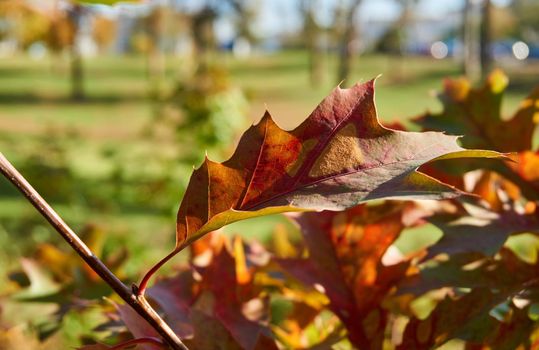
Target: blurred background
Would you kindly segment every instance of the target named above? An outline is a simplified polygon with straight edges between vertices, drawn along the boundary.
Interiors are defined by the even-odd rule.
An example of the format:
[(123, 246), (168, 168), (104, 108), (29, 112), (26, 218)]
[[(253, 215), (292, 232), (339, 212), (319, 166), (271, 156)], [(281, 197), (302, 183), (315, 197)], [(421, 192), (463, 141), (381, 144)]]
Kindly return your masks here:
[[(283, 128), (292, 128), (300, 123), (335, 85), (347, 86), (382, 75), (377, 82), (377, 102), (380, 119), (389, 125), (398, 121), (414, 129), (406, 120), (427, 111), (441, 108), (433, 92), (442, 88), (442, 77), (465, 76), (477, 83), (496, 66), (503, 69), (512, 79), (502, 107), (507, 117), (531, 88), (539, 82), (539, 0), (163, 0), (132, 2), (77, 2), (58, 0), (0, 0), (0, 149), (77, 232), (111, 265), (117, 266), (123, 279), (136, 281), (144, 270), (173, 248), (176, 212), (193, 166), (199, 165), (206, 151), (213, 160), (222, 161), (229, 157), (241, 132), (262, 116), (266, 107)], [(17, 276), (11, 272), (21, 266), (21, 257), (32, 257), (36, 261), (66, 263), (58, 257), (71, 254), (67, 247), (4, 178), (0, 182), (0, 293), (7, 294)], [(231, 225), (224, 230), (267, 241), (276, 224), (287, 225), (278, 215)], [(36, 266), (24, 262), (26, 273)]]

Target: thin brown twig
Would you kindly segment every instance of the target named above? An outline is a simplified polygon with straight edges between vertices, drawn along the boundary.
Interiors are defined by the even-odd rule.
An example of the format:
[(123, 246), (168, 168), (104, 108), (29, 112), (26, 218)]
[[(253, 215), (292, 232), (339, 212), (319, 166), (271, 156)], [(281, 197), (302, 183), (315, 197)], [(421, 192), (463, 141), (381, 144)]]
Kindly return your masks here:
[(0, 151), (0, 171), (25, 197), (37, 210), (92, 269), (129, 305), (157, 331), (163, 338), (166, 343), (174, 350), (189, 350), (180, 339), (148, 303), (144, 297), (126, 286), (105, 265), (86, 245), (39, 194), (4, 156)]

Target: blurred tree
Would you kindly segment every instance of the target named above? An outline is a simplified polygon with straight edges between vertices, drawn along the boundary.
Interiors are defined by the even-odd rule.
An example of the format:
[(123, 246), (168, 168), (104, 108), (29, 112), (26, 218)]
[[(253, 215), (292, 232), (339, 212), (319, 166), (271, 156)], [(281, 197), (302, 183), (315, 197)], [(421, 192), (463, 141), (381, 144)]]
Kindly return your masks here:
[(480, 34), (480, 17), (478, 5), (478, 0), (466, 0), (462, 12), (463, 51), (463, 71), (470, 81), (477, 82), (481, 75), (480, 48), (479, 50)]
[(84, 75), (82, 63), (82, 57), (76, 41), (76, 37), (78, 33), (83, 13), (83, 7), (79, 4), (73, 4), (67, 11), (67, 15), (72, 26), (71, 32), (73, 35), (73, 40), (68, 47), (70, 54), (71, 96), (75, 100), (81, 100), (85, 98), (84, 89)]
[(227, 148), (233, 144), (239, 132), (245, 126), (248, 102), (242, 91), (232, 84), (228, 71), (219, 65), (211, 64), (199, 65), (193, 74), (179, 79), (172, 94), (167, 98), (148, 129), (156, 144), (173, 143), (179, 154), (174, 158), (188, 164), (197, 164), (202, 160), (199, 150), (203, 149), (209, 151), (213, 155), (223, 156)]
[(99, 49), (100, 53), (105, 53), (110, 47), (114, 41), (116, 37), (116, 32), (117, 22), (106, 17), (98, 15), (94, 17), (92, 31), (92, 36)]
[(315, 10), (320, 7), (317, 0), (302, 0), (300, 3), (300, 10), (303, 20), (303, 30), (304, 38), (309, 54), (309, 73), (311, 85), (315, 87), (319, 86), (323, 81), (323, 76), (324, 70), (323, 71), (324, 51), (320, 44), (322, 29), (318, 23), (315, 16)]
[(253, 43), (256, 39), (251, 28), (252, 21), (256, 15), (257, 7), (257, 1), (249, 0), (227, 0), (236, 13), (236, 24), (237, 36), (242, 38), (246, 40), (250, 43)]
[(45, 40), (50, 51), (55, 54), (60, 52), (75, 45), (76, 25), (67, 13), (59, 11), (51, 15), (49, 29), (45, 37)]
[(525, 41), (539, 44), (539, 2), (536, 0), (513, 0), (511, 7), (518, 21), (518, 37)]
[(492, 5), (491, 0), (483, 0), (481, 6), (481, 20), (480, 43), (480, 52), (481, 72), (484, 79), (488, 73), (489, 74), (492, 67), (493, 60), (492, 53)]
[(6, 20), (5, 33), (4, 35), (14, 37), (21, 49), (26, 49), (34, 43), (44, 40), (50, 29), (50, 20), (46, 14), (30, 6), (21, 0), (12, 0), (8, 1), (0, 1), (0, 16)]
[(386, 32), (378, 42), (376, 46), (376, 50), (390, 55), (391, 58), (396, 58), (396, 60), (390, 59), (390, 68), (391, 73), (388, 75), (397, 79), (402, 79), (404, 70), (404, 59), (406, 55), (406, 47), (408, 40), (408, 32), (414, 20), (414, 6), (417, 4), (418, 0), (395, 0), (401, 6), (401, 13), (398, 19), (394, 23)]
[(466, 0), (463, 10), (463, 18), (462, 22), (463, 26), (464, 45), (463, 56), (463, 69), (465, 73), (470, 80), (475, 82), (489, 73), (492, 67), (493, 60), (492, 51), (493, 27), (492, 23), (493, 11), (493, 7), (490, 0)]
[(348, 80), (351, 68), (351, 65), (355, 49), (355, 41), (357, 37), (356, 17), (355, 15), (363, 0), (354, 0), (347, 6), (346, 2), (341, 2), (341, 6), (339, 6), (338, 13), (336, 16), (338, 30), (341, 34), (341, 37), (339, 49), (339, 58), (337, 76), (337, 82), (339, 83)]
[(83, 13), (81, 5), (74, 3), (68, 4), (65, 9), (59, 9), (59, 3), (55, 1), (53, 9), (45, 10), (41, 7), (31, 2), (19, 0), (0, 1), (0, 11), (6, 18), (10, 18), (13, 23), (13, 34), (22, 49), (26, 49), (35, 42), (44, 42), (47, 46), (51, 53), (55, 54), (65, 50), (69, 50), (71, 63), (70, 65), (71, 79), (71, 97), (74, 99), (80, 99), (84, 98), (82, 61), (75, 40), (77, 35), (79, 22)]
[(514, 9), (508, 6), (504, 7), (500, 6), (492, 6), (491, 13), (491, 21), (492, 25), (490, 29), (492, 36), (493, 41), (500, 40), (511, 38), (516, 38), (520, 37), (519, 31), (520, 23), (520, 18), (515, 15)]
[(210, 4), (206, 4), (201, 10), (192, 15), (191, 28), (195, 50), (195, 57), (197, 57), (198, 63), (203, 66), (208, 63), (210, 53), (214, 50), (216, 44), (213, 25), (215, 20), (217, 17), (217, 12), (214, 6)]
[(154, 7), (149, 16), (144, 19), (145, 26), (148, 37), (147, 58), (147, 76), (150, 82), (152, 93), (159, 95), (160, 91), (160, 83), (164, 75), (165, 69), (165, 58), (162, 46), (162, 38), (165, 28), (165, 20), (166, 14), (170, 9), (165, 6), (167, 5), (159, 5)]

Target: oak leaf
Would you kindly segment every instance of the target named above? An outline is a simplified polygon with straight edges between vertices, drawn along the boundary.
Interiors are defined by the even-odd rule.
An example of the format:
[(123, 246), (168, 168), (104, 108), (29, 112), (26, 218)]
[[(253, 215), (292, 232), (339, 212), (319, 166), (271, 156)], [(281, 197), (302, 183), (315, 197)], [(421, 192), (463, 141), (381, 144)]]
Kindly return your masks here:
[(436, 159), (445, 159), (475, 157), (498, 157), (499, 153), (488, 151), (466, 150), (456, 144), (457, 137), (435, 132), (407, 132), (387, 129), (379, 123), (374, 102), (374, 80), (346, 89), (336, 88), (320, 104), (303, 123), (291, 131), (281, 129), (267, 112), (258, 124), (254, 125), (244, 133), (233, 156), (221, 164), (207, 159), (193, 173), (177, 215), (176, 252), (206, 233), (236, 221), (258, 216), (291, 211), (343, 210), (369, 200), (384, 198), (427, 199), (438, 199), (456, 196), (461, 192), (415, 170), (421, 165)]

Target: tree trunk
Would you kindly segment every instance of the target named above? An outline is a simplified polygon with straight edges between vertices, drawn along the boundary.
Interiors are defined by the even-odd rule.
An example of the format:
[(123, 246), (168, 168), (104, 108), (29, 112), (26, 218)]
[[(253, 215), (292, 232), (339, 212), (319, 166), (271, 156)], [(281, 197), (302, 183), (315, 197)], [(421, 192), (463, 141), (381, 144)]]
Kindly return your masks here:
[(481, 77), (481, 68), (479, 42), (480, 41), (479, 34), (479, 16), (477, 6), (474, 5), (472, 0), (466, 0), (462, 16), (463, 48), (463, 71), (467, 78), (473, 82), (476, 82)]
[(162, 7), (157, 7), (146, 20), (147, 33), (150, 40), (150, 46), (147, 53), (147, 76), (150, 87), (150, 93), (154, 98), (159, 98), (161, 94), (161, 86), (163, 78), (165, 74), (165, 56), (162, 51), (161, 44), (161, 39), (164, 28), (164, 12), (167, 9)]
[(73, 100), (82, 100), (85, 98), (84, 89), (84, 76), (83, 72), (82, 59), (77, 47), (74, 44), (71, 50), (71, 60), (70, 64), (71, 80), (71, 96)]
[(346, 19), (339, 51), (339, 63), (337, 75), (337, 82), (342, 83), (348, 79), (350, 74), (352, 61), (353, 57), (353, 50), (352, 43), (356, 35), (355, 16), (354, 16), (357, 9), (361, 3), (361, 0), (355, 0), (349, 9)]
[(397, 31), (398, 37), (398, 47), (396, 47), (396, 51), (390, 56), (395, 59), (390, 59), (389, 76), (394, 78), (398, 82), (402, 81), (406, 78), (405, 75), (406, 58), (407, 54), (406, 50), (406, 46), (408, 38), (408, 30), (410, 29), (413, 19), (413, 12), (414, 0), (402, 0), (401, 4), (403, 8), (401, 15), (397, 22), (398, 27)]
[(215, 47), (215, 40), (213, 32), (213, 24), (217, 15), (214, 9), (210, 7), (205, 7), (193, 16), (191, 24), (191, 28), (195, 47), (195, 59), (199, 68), (204, 69), (209, 63), (211, 54)]
[(71, 98), (74, 100), (82, 100), (85, 98), (84, 87), (84, 75), (83, 70), (82, 59), (77, 43), (77, 37), (79, 33), (80, 24), (82, 13), (82, 7), (78, 5), (73, 8), (71, 15), (74, 26), (75, 33), (73, 42), (70, 48), (70, 65), (71, 87)]
[(302, 2), (302, 10), (304, 17), (304, 33), (309, 56), (309, 75), (311, 86), (316, 87), (320, 86), (323, 81), (323, 58), (324, 60), (323, 50), (320, 46), (319, 39), (320, 41), (320, 28), (314, 17), (314, 10), (315, 2), (308, 0)]
[(324, 51), (317, 42), (313, 42), (309, 50), (309, 59), (310, 81), (312, 87), (319, 87), (323, 83), (324, 79), (324, 69), (323, 71), (324, 63)]
[(480, 40), (480, 54), (481, 72), (483, 77), (491, 71), (492, 62), (491, 41), (492, 37), (491, 28), (491, 12), (492, 6), (490, 0), (483, 0), (481, 11), (481, 17)]

